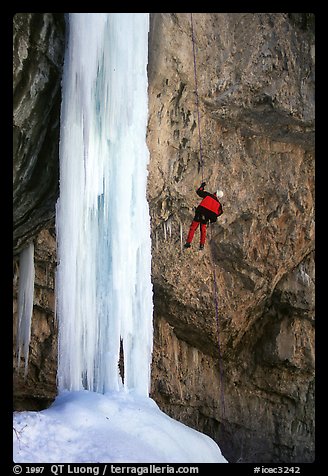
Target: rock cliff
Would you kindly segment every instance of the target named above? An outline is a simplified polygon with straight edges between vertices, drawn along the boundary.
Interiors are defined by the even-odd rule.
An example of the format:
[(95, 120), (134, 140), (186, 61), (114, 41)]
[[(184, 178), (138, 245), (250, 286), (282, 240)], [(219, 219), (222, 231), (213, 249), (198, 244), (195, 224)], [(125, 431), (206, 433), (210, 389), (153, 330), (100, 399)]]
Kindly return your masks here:
[(59, 124), (61, 96), (60, 88), (64, 47), (64, 19), (62, 14), (50, 13), (22, 13), (14, 15), (13, 24), (13, 155), (14, 159), (13, 176), (13, 238), (14, 255), (22, 250), (28, 241), (35, 236), (36, 231), (41, 229), (53, 219), (55, 203), (58, 193), (58, 170)]
[[(54, 314), (55, 305), (54, 287), (56, 256), (55, 233), (54, 227), (55, 207), (59, 189), (58, 176), (59, 164), (58, 160), (62, 65), (64, 56), (65, 28), (64, 15), (55, 13), (20, 13), (13, 16), (13, 201), (14, 307), (14, 324), (13, 328), (14, 346), (14, 409), (41, 409), (53, 400), (56, 390), (57, 335)], [(33, 239), (35, 247), (35, 287), (28, 377), (24, 379), (21, 372), (17, 370), (16, 346), (15, 342), (17, 325), (17, 294), (19, 274), (19, 253)]]
[[(200, 160), (190, 16), (186, 13), (152, 13), (149, 40), (149, 119), (147, 140), (150, 153), (148, 190), (151, 218), (152, 248), (152, 278), (154, 289), (154, 345), (151, 395), (166, 413), (215, 438), (229, 462), (309, 462), (314, 460), (314, 99), (314, 45), (313, 18), (312, 14), (256, 13), (193, 13), (203, 164)], [(17, 253), (29, 239), (34, 238), (36, 258), (36, 283), (29, 372), (26, 381), (16, 369), (14, 375), (15, 408), (43, 408), (56, 395), (56, 327), (54, 316), (55, 235), (53, 224), (55, 198), (58, 192), (58, 157), (59, 89), (64, 40), (64, 21), (60, 14), (21, 14), (14, 18), (14, 138), (17, 144), (14, 148), (14, 255), (15, 261), (14, 304), (18, 273)], [(224, 213), (210, 229), (204, 252), (198, 252), (198, 229), (191, 249), (183, 251), (182, 246), (199, 200), (195, 192), (203, 177), (210, 191), (222, 188)], [(213, 296), (213, 270), (217, 284), (218, 321)], [(40, 107), (44, 100), (48, 108)]]

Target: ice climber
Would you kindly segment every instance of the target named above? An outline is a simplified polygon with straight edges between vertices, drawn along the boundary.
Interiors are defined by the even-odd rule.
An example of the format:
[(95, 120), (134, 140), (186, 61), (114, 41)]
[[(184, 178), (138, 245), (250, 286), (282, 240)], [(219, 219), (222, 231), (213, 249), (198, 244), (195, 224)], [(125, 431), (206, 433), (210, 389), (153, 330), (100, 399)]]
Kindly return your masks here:
[(206, 183), (207, 182), (203, 182), (200, 187), (196, 191), (197, 195), (203, 198), (203, 199), (200, 203), (196, 209), (194, 218), (190, 226), (189, 232), (187, 238), (184, 248), (189, 248), (193, 239), (195, 232), (200, 224), (200, 250), (204, 249), (204, 245), (206, 240), (206, 230), (208, 222), (214, 223), (217, 219), (223, 212), (222, 206), (218, 198), (221, 198), (223, 196), (223, 192), (219, 190), (212, 194), (204, 190)]

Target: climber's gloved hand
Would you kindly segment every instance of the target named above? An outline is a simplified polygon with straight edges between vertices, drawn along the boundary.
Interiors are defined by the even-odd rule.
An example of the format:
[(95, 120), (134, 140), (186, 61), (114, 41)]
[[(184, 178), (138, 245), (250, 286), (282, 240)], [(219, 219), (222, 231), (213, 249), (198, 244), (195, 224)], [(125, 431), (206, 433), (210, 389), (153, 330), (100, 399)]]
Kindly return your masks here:
[(206, 182), (202, 182), (201, 186), (200, 187), (200, 188), (204, 188), (206, 184)]

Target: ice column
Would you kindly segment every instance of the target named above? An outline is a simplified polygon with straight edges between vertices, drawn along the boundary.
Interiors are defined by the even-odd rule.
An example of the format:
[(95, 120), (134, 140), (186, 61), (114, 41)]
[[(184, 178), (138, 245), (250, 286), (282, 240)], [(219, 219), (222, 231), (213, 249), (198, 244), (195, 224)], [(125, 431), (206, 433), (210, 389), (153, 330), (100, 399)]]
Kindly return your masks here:
[[(59, 339), (58, 389), (78, 390), (85, 389), (101, 392), (123, 389), (148, 396), (152, 347), (152, 310), (150, 219), (146, 195), (147, 169), (149, 154), (146, 143), (146, 133), (148, 109), (147, 74), (149, 13), (71, 13), (68, 18), (69, 35), (65, 57), (62, 92), (60, 155), (60, 194), (57, 204), (57, 215), (56, 219), (58, 256), (56, 286)], [(124, 353), (124, 385), (118, 366), (121, 340)]]

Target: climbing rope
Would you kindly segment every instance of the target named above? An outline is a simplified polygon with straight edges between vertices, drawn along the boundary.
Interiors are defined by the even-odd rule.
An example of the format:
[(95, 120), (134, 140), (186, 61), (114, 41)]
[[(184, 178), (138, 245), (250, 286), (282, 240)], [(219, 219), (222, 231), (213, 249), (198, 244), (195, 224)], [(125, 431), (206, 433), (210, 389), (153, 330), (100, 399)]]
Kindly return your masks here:
[[(223, 370), (221, 350), (220, 339), (220, 321), (219, 317), (218, 294), (218, 289), (216, 275), (216, 271), (213, 252), (212, 246), (210, 247), (211, 253), (210, 252), (211, 258), (213, 278), (213, 298), (215, 306), (215, 311), (217, 328), (218, 344), (218, 355), (220, 379), (221, 408), (221, 414), (223, 418), (225, 414), (224, 386), (223, 385)], [(195, 88), (196, 104), (198, 120), (199, 149), (201, 170), (202, 172), (202, 181), (204, 181), (204, 164), (202, 152), (202, 142), (200, 124), (199, 99), (198, 89), (197, 74), (196, 56), (195, 49), (195, 38), (194, 33), (193, 16), (191, 12), (190, 14), (191, 26), (193, 53), (194, 72)], [(212, 242), (212, 226), (210, 226), (210, 242)]]
[(191, 23), (192, 40), (193, 50), (194, 75), (195, 86), (196, 104), (198, 120), (198, 127), (199, 143), (199, 147), (200, 163), (202, 175), (202, 181), (204, 181), (204, 165), (202, 153), (202, 142), (201, 137), (200, 122), (199, 101), (198, 89), (197, 74), (196, 58), (195, 49), (195, 39), (194, 35), (193, 18), (192, 13), (190, 13)]

